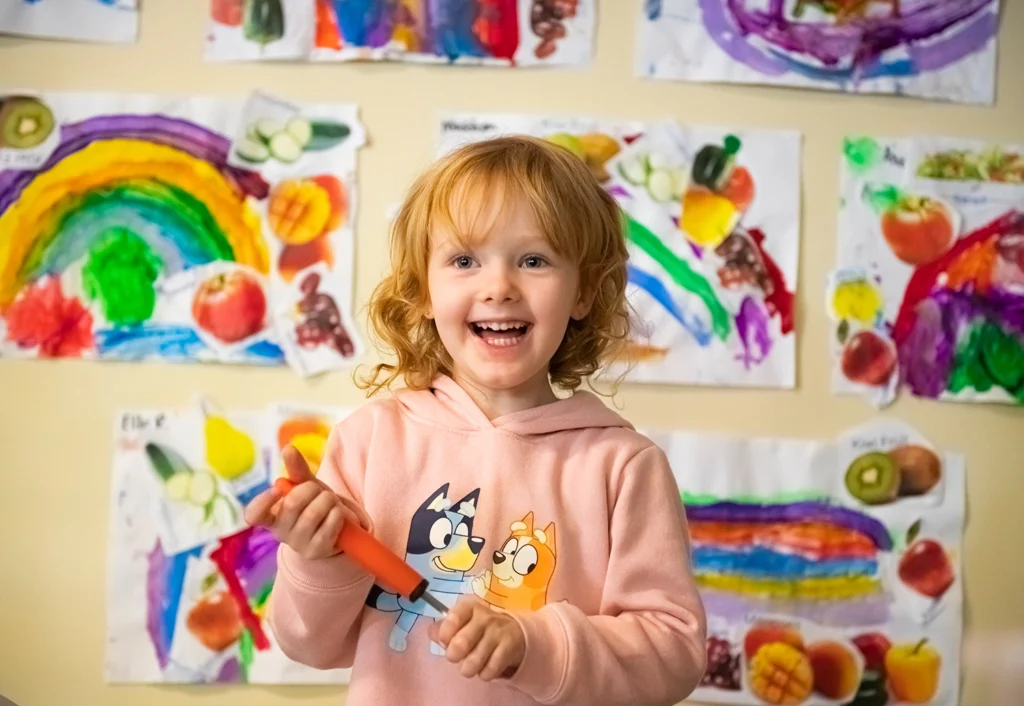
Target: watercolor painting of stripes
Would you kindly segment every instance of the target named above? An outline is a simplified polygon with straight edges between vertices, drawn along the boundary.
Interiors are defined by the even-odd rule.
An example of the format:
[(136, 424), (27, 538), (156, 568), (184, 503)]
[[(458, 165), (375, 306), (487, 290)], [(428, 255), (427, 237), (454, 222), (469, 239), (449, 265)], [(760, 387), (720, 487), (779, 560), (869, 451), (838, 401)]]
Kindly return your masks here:
[[(352, 225), (356, 152), (364, 137), (353, 106), (320, 105), (293, 107), (256, 95), (249, 100), (133, 95), (23, 93), (0, 96), (0, 355), (7, 357), (75, 357), (97, 360), (221, 362), (260, 365), (292, 365), (305, 374), (354, 360), (362, 348), (347, 317), (352, 277)], [(343, 323), (328, 327), (331, 313)], [(231, 134), (240, 121), (245, 133)]]
[(655, 79), (776, 85), (857, 93), (884, 93), (971, 104), (992, 105), (995, 98), (1000, 0), (645, 0), (639, 19), (635, 74)]
[(44, 39), (116, 44), (133, 43), (137, 40), (138, 26), (138, 0), (0, 0), (0, 34), (6, 34)]
[(839, 394), (860, 394), (877, 406), (889, 405), (902, 390), (926, 400), (1024, 405), (1024, 146), (937, 136), (889, 138), (853, 134), (845, 139), (840, 159), (842, 197), (838, 220), (836, 268), (830, 279), (826, 305), (834, 323), (831, 334), (832, 388)]
[(962, 547), (965, 505), (963, 456), (937, 448), (910, 426), (884, 419), (851, 429), (834, 441), (762, 438), (655, 430), (644, 430), (667, 454), (679, 486), (691, 539), (691, 564), (708, 617), (707, 670), (692, 699), (702, 703), (823, 705), (919, 704), (953, 706), (959, 703), (960, 655), (963, 622)]
[(206, 400), (195, 406), (177, 411), (131, 410), (116, 417), (109, 539), (107, 615), (106, 678), (109, 683), (241, 684), (319, 684), (348, 682), (349, 670), (317, 670), (295, 663), (280, 651), (266, 622), (267, 602), (277, 570), (278, 543), (267, 530), (246, 526), (241, 509), (273, 480), (280, 467), (278, 442), (294, 443), (309, 460), (323, 445), (316, 440), (322, 429), (345, 417), (344, 409), (307, 409), (292, 405), (250, 411), (224, 410)]
[(596, 25), (596, 0), (211, 0), (204, 58), (213, 61), (243, 61), (281, 59), (309, 61), (398, 61), (418, 63), (512, 67), (551, 66), (582, 66), (591, 63)]
[(619, 122), (576, 117), (475, 114), (456, 114), (441, 118), (440, 152), (468, 141), (518, 132), (544, 138), (571, 150), (587, 163), (594, 175), (621, 206), (630, 257), (627, 295), (638, 319), (622, 357), (602, 372), (616, 376), (625, 369), (630, 381), (736, 387), (792, 388), (795, 384), (795, 334), (794, 306), (800, 219), (800, 134), (791, 131), (700, 128), (674, 123)]

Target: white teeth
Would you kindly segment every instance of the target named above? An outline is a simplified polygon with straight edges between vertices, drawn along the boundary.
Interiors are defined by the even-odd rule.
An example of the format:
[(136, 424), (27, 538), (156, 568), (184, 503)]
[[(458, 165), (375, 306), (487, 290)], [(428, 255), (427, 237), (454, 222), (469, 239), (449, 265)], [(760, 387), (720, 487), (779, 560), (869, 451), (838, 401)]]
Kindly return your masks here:
[(494, 331), (504, 331), (512, 329), (524, 328), (527, 324), (524, 322), (479, 322), (475, 324), (478, 327)]

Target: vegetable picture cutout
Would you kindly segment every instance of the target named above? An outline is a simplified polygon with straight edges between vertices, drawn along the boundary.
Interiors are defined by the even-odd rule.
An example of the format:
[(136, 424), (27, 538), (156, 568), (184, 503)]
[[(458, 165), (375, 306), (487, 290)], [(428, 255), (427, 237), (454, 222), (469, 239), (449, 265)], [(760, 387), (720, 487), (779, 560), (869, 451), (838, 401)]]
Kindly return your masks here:
[(0, 242), (0, 356), (24, 358), (75, 357), (91, 360), (162, 361), (280, 366), (292, 364), (286, 332), (278, 330), (275, 319), (302, 294), (297, 278), (314, 270), (332, 293), (352, 345), (321, 361), (319, 372), (350, 365), (362, 351), (356, 330), (347, 324), (354, 267), (352, 214), (356, 207), (355, 166), (365, 135), (354, 105), (291, 104), (260, 94), (247, 101), (215, 97), (167, 98), (156, 95), (49, 93), (33, 96), (0, 96)]
[(627, 377), (635, 381), (726, 386), (791, 388), (795, 379), (795, 326), (793, 310), (799, 231), (799, 134), (775, 131), (732, 132), (694, 128), (674, 123), (609, 122), (583, 118), (561, 118), (523, 115), (463, 114), (448, 116), (441, 121), (441, 152), (470, 141), (513, 132), (533, 135), (557, 144), (579, 157), (622, 208), (630, 259), (628, 270), (630, 302), (640, 316), (623, 358), (608, 365), (611, 374), (628, 364)]
[[(1024, 323), (1017, 314), (1024, 306), (1024, 185), (1012, 180), (1013, 150), (943, 138), (877, 139), (859, 135), (845, 140), (842, 173), (842, 203), (839, 219), (839, 253), (829, 289), (830, 312), (835, 323), (833, 390), (864, 395), (879, 407), (891, 403), (902, 388), (919, 397), (939, 400), (1024, 404)], [(982, 158), (969, 155), (998, 155), (1010, 157), (984, 157), (991, 170), (977, 171)]]
[[(693, 570), (708, 617), (707, 669), (692, 698), (695, 702), (744, 705), (897, 706), (916, 704), (954, 706), (959, 703), (963, 597), (961, 561), (965, 505), (963, 456), (936, 449), (912, 428), (886, 422), (876, 422), (846, 431), (838, 440), (758, 439), (652, 429), (643, 430), (667, 453), (686, 508)], [(904, 479), (912, 484), (932, 476), (919, 470), (936, 461), (941, 468), (940, 490), (901, 489), (899, 475), (876, 481), (861, 462), (860, 479), (876, 484), (858, 493), (869, 502), (849, 494), (848, 459), (874, 452), (890, 455), (903, 466)], [(886, 483), (907, 497), (894, 501), (876, 502)]]
[(233, 684), (335, 684), (348, 682), (349, 669), (318, 670), (293, 661), (280, 650), (266, 622), (267, 601), (276, 575), (279, 544), (267, 529), (247, 527), (241, 509), (268, 486), (280, 466), (279, 442), (294, 443), (305, 455), (319, 448), (312, 438), (328, 431), (349, 412), (343, 409), (312, 410), (283, 404), (260, 410), (223, 409), (207, 398), (193, 407), (177, 411), (133, 410), (116, 416), (110, 510), (105, 676), (109, 683), (214, 685)]

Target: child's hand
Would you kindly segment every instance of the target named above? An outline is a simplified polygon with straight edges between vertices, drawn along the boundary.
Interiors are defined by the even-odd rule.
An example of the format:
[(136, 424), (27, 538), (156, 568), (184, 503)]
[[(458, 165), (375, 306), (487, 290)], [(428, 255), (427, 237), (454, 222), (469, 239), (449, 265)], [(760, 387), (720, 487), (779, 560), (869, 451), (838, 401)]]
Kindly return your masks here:
[(287, 545), (305, 559), (328, 558), (341, 552), (334, 544), (345, 522), (359, 523), (359, 519), (330, 488), (312, 474), (304, 458), (294, 447), (289, 445), (282, 452), (288, 477), (298, 485), (283, 499), (273, 487), (254, 498), (245, 510), (245, 520), (249, 525), (267, 527), (278, 541)]
[(469, 678), (476, 676), (487, 682), (514, 672), (523, 660), (525, 652), (525, 637), (517, 622), (505, 613), (497, 611), (476, 597), (466, 596), (459, 600), (443, 619), (434, 623), (430, 628), (431, 638), (445, 647), (447, 660), (458, 665), (463, 676)]

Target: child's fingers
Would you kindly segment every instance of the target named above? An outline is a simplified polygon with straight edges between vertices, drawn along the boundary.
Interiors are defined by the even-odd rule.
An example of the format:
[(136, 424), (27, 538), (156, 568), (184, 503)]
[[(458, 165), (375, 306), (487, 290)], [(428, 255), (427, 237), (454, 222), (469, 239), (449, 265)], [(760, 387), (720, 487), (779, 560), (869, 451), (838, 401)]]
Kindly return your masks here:
[(502, 677), (510, 664), (511, 660), (512, 644), (506, 640), (500, 640), (489, 655), (486, 663), (479, 671), (479, 678), (484, 681), (490, 681)]
[(289, 479), (298, 484), (308, 481), (315, 480), (315, 476), (311, 471), (308, 464), (305, 459), (295, 446), (289, 444), (282, 449), (282, 458)]
[(268, 527), (274, 522), (274, 516), (272, 511), (274, 506), (280, 498), (280, 497), (272, 488), (258, 495), (245, 507), (244, 514), (244, 518), (247, 524), (251, 526), (261, 526)]
[(331, 493), (320, 490), (316, 496), (312, 498), (298, 516), (288, 536), (289, 543), (293, 544), (297, 547), (305, 547), (310, 544), (311, 540), (325, 520), (332, 509), (338, 505), (337, 499)]
[(283, 498), (277, 517), (274, 523), (274, 527), (281, 536), (288, 536), (302, 512), (310, 502), (314, 498), (323, 491), (316, 483), (304, 483), (296, 487)]
[(455, 605), (450, 608), (448, 613), (440, 623), (437, 633), (437, 641), (442, 645), (446, 647), (451, 640), (462, 627), (469, 622), (473, 613), (473, 609), (472, 605), (460, 599)]
[(481, 633), (479, 640), (474, 647), (462, 660), (459, 666), (462, 677), (471, 678), (477, 676), (488, 664), (495, 650), (499, 645), (499, 639), (498, 632), (492, 629), (483, 629)]
[(484, 619), (472, 619), (456, 632), (445, 645), (447, 659), (451, 662), (460, 662), (468, 656), (475, 648), (483, 636), (487, 623)]
[(348, 520), (345, 516), (345, 512), (339, 504), (334, 504), (325, 518), (310, 540), (309, 547), (312, 554), (319, 556), (328, 556), (337, 553), (336, 542), (343, 525)]

